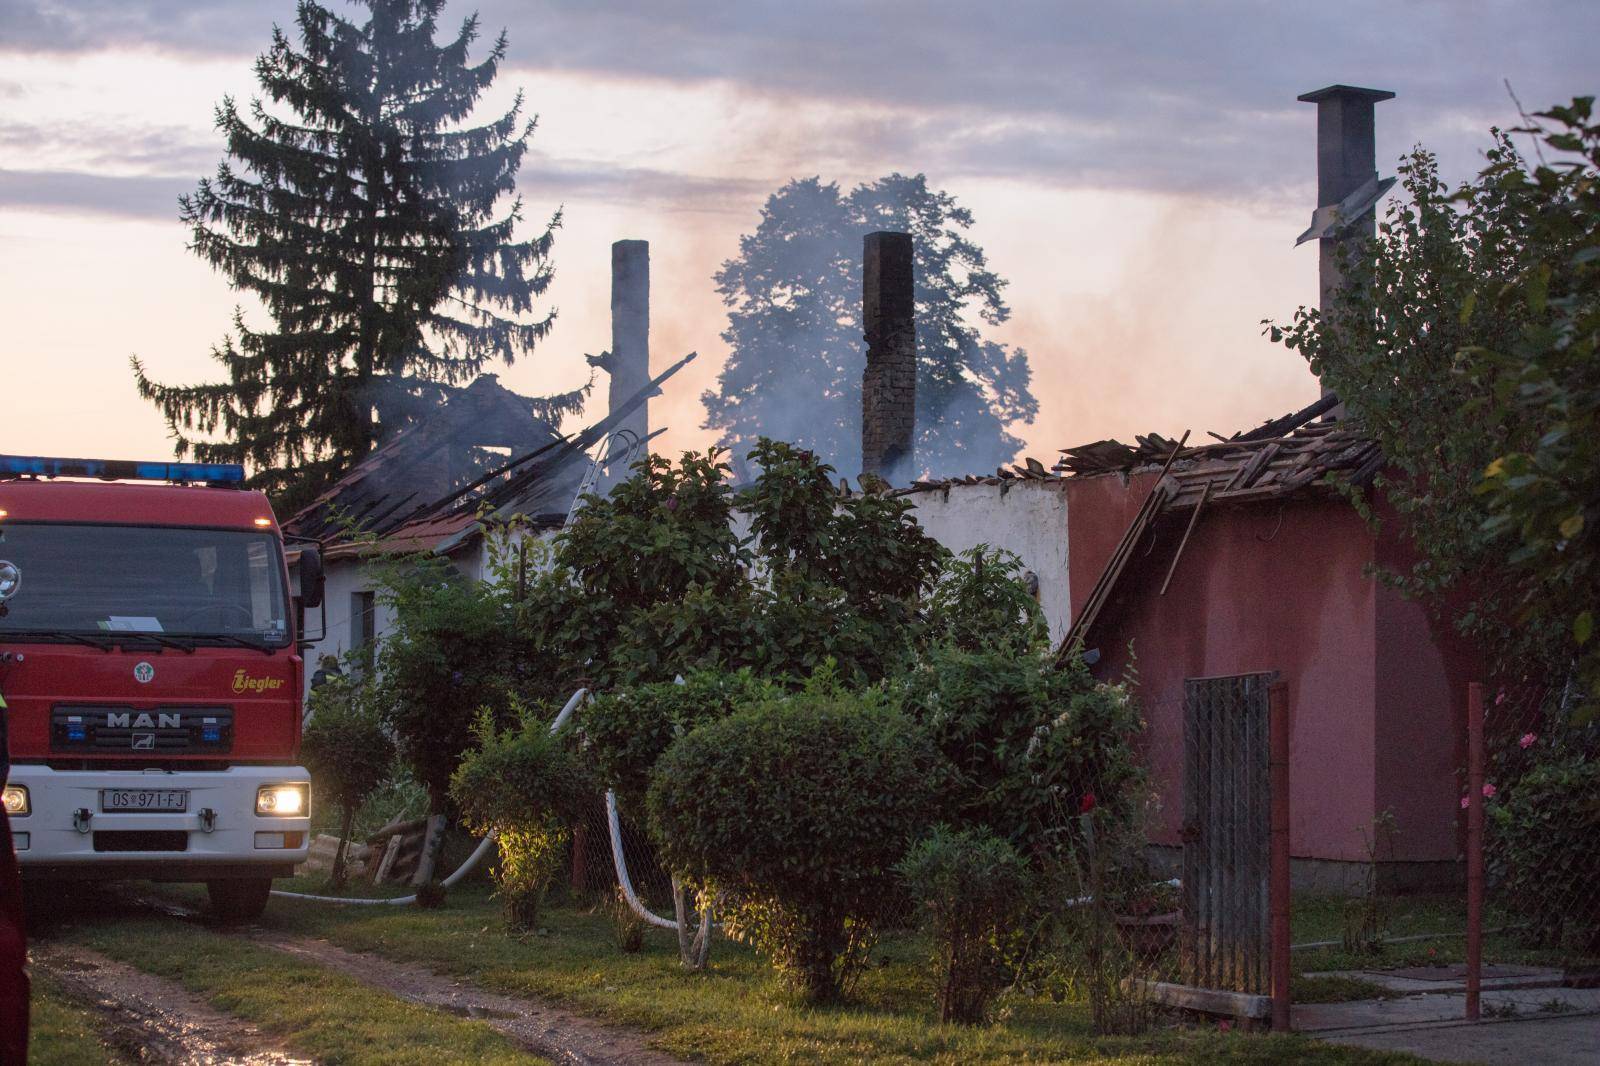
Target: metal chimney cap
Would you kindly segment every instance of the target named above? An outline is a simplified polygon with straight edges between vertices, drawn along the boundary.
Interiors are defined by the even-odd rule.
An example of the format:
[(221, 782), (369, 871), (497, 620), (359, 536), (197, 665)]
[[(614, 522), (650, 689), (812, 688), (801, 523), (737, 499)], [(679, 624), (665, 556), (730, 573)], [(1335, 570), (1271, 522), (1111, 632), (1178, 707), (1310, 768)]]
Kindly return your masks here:
[(1336, 84), (1297, 96), (1297, 100), (1301, 102), (1319, 103), (1325, 100), (1340, 97), (1364, 100), (1373, 103), (1394, 98), (1396, 94), (1391, 91), (1358, 87), (1341, 84)]

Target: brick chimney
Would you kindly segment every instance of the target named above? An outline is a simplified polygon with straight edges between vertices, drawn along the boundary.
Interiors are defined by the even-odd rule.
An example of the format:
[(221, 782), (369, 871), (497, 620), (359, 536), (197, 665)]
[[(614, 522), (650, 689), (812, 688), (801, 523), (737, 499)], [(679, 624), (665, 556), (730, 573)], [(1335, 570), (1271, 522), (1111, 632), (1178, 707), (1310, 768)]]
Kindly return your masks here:
[[(1343, 85), (1332, 85), (1297, 97), (1299, 101), (1317, 104), (1317, 219), (1331, 206), (1338, 205), (1377, 180), (1375, 145), (1375, 103), (1394, 98), (1394, 92)], [(1376, 236), (1375, 214), (1371, 206), (1355, 219), (1339, 219), (1334, 235), (1319, 237), (1319, 307), (1325, 318), (1336, 309), (1338, 294), (1344, 283), (1342, 260), (1351, 246)]]
[[(650, 299), (649, 244), (643, 240), (619, 240), (612, 244), (612, 283), (611, 296), (612, 346), (605, 364), (610, 376), (609, 405), (613, 411), (648, 385), (651, 379), (649, 353), (649, 303)], [(643, 442), (649, 431), (648, 401), (637, 408), (619, 427), (630, 430)], [(620, 471), (622, 478), (627, 476), (627, 471)]]
[(913, 241), (907, 232), (873, 232), (864, 237), (863, 282), (863, 318), (866, 346), (866, 366), (863, 377), (862, 470), (891, 482), (907, 482), (915, 473), (914, 449), (917, 355), (914, 314)]

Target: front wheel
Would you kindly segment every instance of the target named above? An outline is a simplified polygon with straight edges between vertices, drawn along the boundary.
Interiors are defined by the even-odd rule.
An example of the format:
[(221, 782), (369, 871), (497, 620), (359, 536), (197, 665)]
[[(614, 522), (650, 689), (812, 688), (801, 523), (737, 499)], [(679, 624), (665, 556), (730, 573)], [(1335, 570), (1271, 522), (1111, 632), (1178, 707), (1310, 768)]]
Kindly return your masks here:
[(235, 923), (253, 921), (261, 916), (267, 903), (272, 886), (272, 879), (267, 877), (217, 879), (206, 883), (212, 910), (216, 917), (224, 923)]

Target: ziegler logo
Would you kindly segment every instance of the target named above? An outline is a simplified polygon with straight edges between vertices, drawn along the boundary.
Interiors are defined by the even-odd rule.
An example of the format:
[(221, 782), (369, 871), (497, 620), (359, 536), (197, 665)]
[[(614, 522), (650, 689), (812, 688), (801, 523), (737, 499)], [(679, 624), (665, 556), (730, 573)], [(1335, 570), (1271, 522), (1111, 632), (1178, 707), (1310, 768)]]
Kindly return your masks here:
[(241, 668), (234, 675), (232, 685), (232, 691), (236, 693), (244, 693), (248, 692), (261, 693), (277, 690), (283, 686), (285, 682), (281, 678), (265, 677), (253, 677), (247, 676), (245, 669)]
[(146, 712), (141, 712), (135, 717), (129, 712), (108, 712), (106, 718), (106, 728), (154, 729), (181, 728), (181, 715), (177, 713), (159, 713), (154, 716)]

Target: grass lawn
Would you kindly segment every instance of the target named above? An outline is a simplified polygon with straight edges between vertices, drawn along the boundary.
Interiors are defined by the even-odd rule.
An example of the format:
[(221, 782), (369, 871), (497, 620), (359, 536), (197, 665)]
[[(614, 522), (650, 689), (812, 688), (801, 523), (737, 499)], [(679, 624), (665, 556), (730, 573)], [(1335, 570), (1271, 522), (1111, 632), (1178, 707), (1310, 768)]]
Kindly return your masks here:
[[(542, 933), (516, 940), (503, 935), (499, 907), (482, 885), (455, 890), (444, 909), (352, 907), (274, 899), (263, 923), (270, 928), (325, 938), (343, 947), (427, 965), (438, 972), (461, 976), (494, 991), (554, 998), (590, 1015), (652, 1030), (666, 1051), (715, 1063), (994, 1063), (1023, 1061), (1126, 1064), (1251, 1063), (1400, 1064), (1419, 1060), (1321, 1044), (1297, 1037), (1249, 1035), (1215, 1029), (1162, 1027), (1137, 1037), (1096, 1038), (1082, 1006), (1017, 997), (1003, 1004), (998, 1023), (981, 1029), (938, 1025), (917, 940), (891, 939), (880, 947), (850, 1006), (826, 1009), (806, 1008), (777, 983), (764, 963), (746, 948), (718, 939), (709, 971), (690, 975), (679, 968), (673, 934), (651, 929), (640, 954), (626, 955), (615, 946), (607, 915), (566, 905), (547, 909)], [(171, 946), (158, 933), (176, 922), (102, 926), (84, 942), (162, 973), (161, 967), (204, 991), (221, 984), (207, 974), (224, 960), (173, 963)], [(184, 933), (204, 955), (236, 955), (249, 946), (218, 952), (212, 933), (187, 928)], [(279, 1004), (250, 1015), (261, 1022), (286, 1005)], [(279, 959), (258, 959), (261, 966), (283, 966)], [(241, 1010), (235, 1002), (218, 1002), (224, 1009)]]
[[(1465, 961), (1466, 908), (1464, 894), (1390, 897), (1383, 902), (1387, 935), (1392, 941), (1382, 944), (1374, 954), (1351, 953), (1340, 946), (1297, 951), (1292, 956), (1296, 971), (1361, 970), (1455, 963)], [(1296, 895), (1293, 901), (1294, 943), (1341, 941), (1345, 928), (1345, 916), (1356, 901), (1341, 897)], [(1573, 962), (1571, 953), (1544, 949), (1523, 943), (1515, 932), (1484, 937), (1484, 963), (1510, 963), (1556, 965)], [(1491, 905), (1485, 908), (1485, 930), (1514, 927), (1518, 919)], [(1395, 944), (1391, 939), (1424, 934), (1453, 934), (1432, 939)]]
[(34, 1066), (103, 1066), (107, 1063), (124, 1061), (99, 1038), (96, 1018), (91, 1013), (75, 1004), (46, 976), (35, 971), (32, 978), (31, 1015), (29, 1061)]
[(88, 946), (150, 973), (178, 981), (220, 1010), (252, 1022), (290, 1051), (346, 1066), (432, 1066), (443, 1063), (548, 1066), (546, 1060), (524, 1053), (488, 1025), (412, 1004), (325, 969), (227, 935), (171, 919), (123, 917), (101, 923), (79, 923), (58, 931), (57, 939)]

